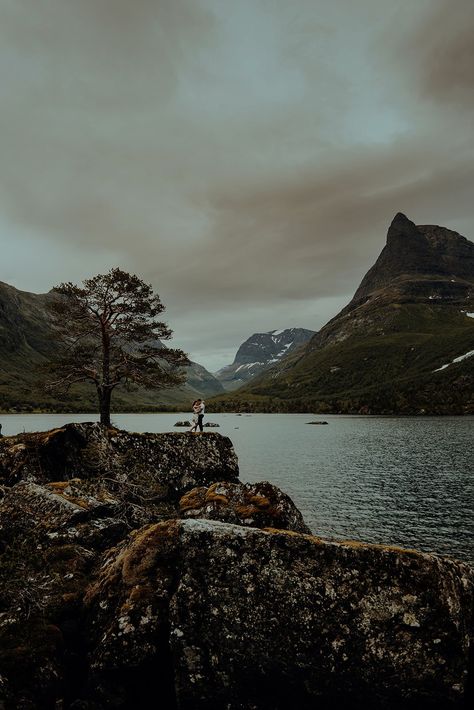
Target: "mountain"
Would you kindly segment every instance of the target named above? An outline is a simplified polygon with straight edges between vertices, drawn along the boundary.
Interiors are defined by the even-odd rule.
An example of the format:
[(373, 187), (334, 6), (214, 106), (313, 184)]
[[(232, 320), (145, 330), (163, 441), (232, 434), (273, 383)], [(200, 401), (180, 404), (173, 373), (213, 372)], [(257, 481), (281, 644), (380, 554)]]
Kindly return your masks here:
[[(31, 411), (38, 409), (56, 411), (87, 411), (96, 409), (96, 395), (93, 386), (79, 386), (66, 395), (54, 397), (42, 391), (40, 368), (53, 356), (55, 347), (47, 314), (47, 301), (52, 298), (51, 294), (34, 294), (21, 291), (0, 281), (0, 411)], [(160, 409), (187, 404), (198, 396), (207, 397), (223, 392), (224, 388), (216, 378), (198, 363), (192, 363), (187, 369), (187, 380), (185, 385), (170, 390), (148, 391), (138, 389), (127, 392), (124, 388), (117, 388), (113, 398), (114, 409), (131, 411)]]
[[(225, 389), (218, 379), (201, 365), (191, 361), (191, 366), (187, 368), (186, 394), (189, 390), (185, 400), (188, 404), (190, 400), (199, 397), (207, 398), (224, 391)], [(166, 392), (161, 393), (166, 395)]]
[(350, 303), (326, 325), (297, 353), (290, 355), (229, 397), (218, 397), (219, 406), (225, 409), (241, 408), (268, 411), (310, 411), (354, 413), (414, 413), (453, 414), (474, 413), (474, 244), (456, 232), (436, 225), (417, 225), (398, 212), (389, 228), (385, 246), (376, 262), (365, 276)]
[(293, 328), (282, 330), (275, 330), (263, 333), (255, 333), (239, 347), (233, 363), (215, 373), (216, 378), (221, 382), (226, 390), (230, 391), (238, 388), (260, 374), (266, 369), (305, 344), (314, 335), (314, 331), (298, 328)]

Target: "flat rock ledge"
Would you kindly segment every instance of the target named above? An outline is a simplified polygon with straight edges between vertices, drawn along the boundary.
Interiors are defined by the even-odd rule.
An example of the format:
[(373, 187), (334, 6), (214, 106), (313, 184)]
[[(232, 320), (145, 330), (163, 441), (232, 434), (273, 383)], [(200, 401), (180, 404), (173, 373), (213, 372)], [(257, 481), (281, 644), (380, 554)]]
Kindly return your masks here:
[(88, 423), (0, 440), (0, 654), (0, 710), (84, 710), (149, 708), (151, 696), (162, 710), (257, 710), (361, 708), (397, 710), (467, 708), (472, 703), (474, 571), (461, 562), (398, 548), (323, 540), (311, 534), (290, 498), (270, 483), (244, 484), (239, 481), (237, 460), (230, 440), (217, 434), (132, 434)]
[(201, 485), (209, 485), (216, 481), (238, 481), (238, 462), (230, 439), (213, 433), (198, 436), (174, 432), (161, 434), (133, 433), (111, 428), (107, 428), (95, 423), (67, 425), (47, 432), (21, 434), (14, 437), (5, 437), (0, 440), (0, 483), (11, 485), (21, 480), (43, 483), (67, 480), (74, 478), (127, 480), (130, 485), (142, 485), (149, 490), (156, 490), (164, 498), (178, 498), (193, 487)]

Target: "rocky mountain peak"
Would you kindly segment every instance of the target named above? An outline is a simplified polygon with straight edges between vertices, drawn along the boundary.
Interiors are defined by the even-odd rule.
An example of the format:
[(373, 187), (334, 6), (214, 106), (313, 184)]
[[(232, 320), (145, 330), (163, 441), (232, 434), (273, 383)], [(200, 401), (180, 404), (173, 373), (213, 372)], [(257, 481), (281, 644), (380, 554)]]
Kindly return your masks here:
[(416, 230), (416, 226), (403, 212), (398, 212), (394, 217), (390, 225), (387, 236), (387, 241), (394, 235), (398, 233), (406, 233), (415, 228)]
[(400, 211), (395, 216), (388, 230), (386, 244), (374, 265), (367, 273), (355, 294), (353, 302), (357, 303), (365, 299), (372, 293), (407, 278), (458, 278), (474, 282), (474, 244), (456, 232), (436, 225), (416, 225)]
[(314, 335), (314, 331), (301, 328), (288, 328), (290, 329), (273, 330), (261, 333), (255, 333), (240, 345), (237, 352), (233, 363), (221, 369), (216, 375), (226, 390), (236, 389), (259, 374), (265, 369), (278, 362), (307, 342)]
[[(365, 276), (351, 301), (291, 357), (286, 357), (248, 383), (227, 402), (220, 400), (224, 409), (241, 405), (243, 411), (302, 411), (323, 413), (380, 414), (469, 414), (474, 412), (473, 344), (474, 340), (474, 244), (456, 232), (436, 225), (415, 225), (404, 213), (397, 213), (388, 230), (386, 243), (375, 263)], [(247, 367), (242, 365), (236, 376)]]
[(268, 361), (278, 359), (286, 354), (288, 349), (299, 345), (307, 341), (313, 332), (303, 328), (289, 328), (291, 329), (274, 330), (262, 333), (256, 333), (251, 336), (240, 346), (236, 354), (233, 364), (244, 364), (256, 362), (264, 364)]

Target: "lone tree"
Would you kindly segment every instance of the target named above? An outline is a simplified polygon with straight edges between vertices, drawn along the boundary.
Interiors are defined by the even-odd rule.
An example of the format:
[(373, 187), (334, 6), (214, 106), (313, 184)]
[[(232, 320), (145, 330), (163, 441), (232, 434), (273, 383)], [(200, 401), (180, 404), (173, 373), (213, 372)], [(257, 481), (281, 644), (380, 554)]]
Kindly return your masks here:
[(183, 351), (164, 347), (160, 341), (171, 339), (172, 332), (165, 323), (156, 319), (165, 309), (158, 295), (154, 294), (152, 288), (137, 277), (115, 267), (106, 274), (100, 274), (83, 282), (82, 288), (70, 283), (64, 283), (53, 289), (57, 296), (50, 301), (49, 308), (54, 329), (60, 346), (58, 356), (51, 366), (55, 379), (46, 384), (49, 391), (66, 391), (75, 383), (90, 382), (95, 385), (98, 397), (101, 423), (110, 426), (111, 394), (121, 382), (128, 386), (132, 383), (147, 388), (160, 389), (178, 385), (184, 382), (185, 374), (180, 368), (189, 364), (189, 360)]

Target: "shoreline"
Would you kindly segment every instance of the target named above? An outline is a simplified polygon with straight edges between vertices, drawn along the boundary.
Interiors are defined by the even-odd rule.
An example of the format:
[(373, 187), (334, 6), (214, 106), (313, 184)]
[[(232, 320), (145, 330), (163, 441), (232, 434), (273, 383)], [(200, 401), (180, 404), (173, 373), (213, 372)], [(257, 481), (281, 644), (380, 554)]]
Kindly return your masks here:
[[(284, 411), (232, 411), (208, 410), (207, 414), (218, 415), (240, 415), (244, 416), (265, 415), (290, 415), (347, 418), (361, 418), (365, 419), (376, 418), (392, 418), (413, 419), (434, 418), (438, 419), (447, 418), (474, 418), (474, 413), (360, 413), (349, 413), (306, 411), (298, 411), (294, 412)], [(97, 411), (80, 410), (56, 411), (45, 410), (25, 411), (9, 411), (0, 409), (0, 417), (11, 416), (54, 416), (83, 415), (100, 416)], [(110, 415), (147, 415), (174, 414), (189, 414), (189, 408), (184, 407), (179, 409), (127, 411), (112, 411)]]

